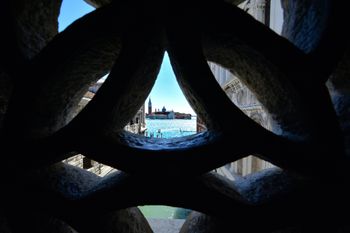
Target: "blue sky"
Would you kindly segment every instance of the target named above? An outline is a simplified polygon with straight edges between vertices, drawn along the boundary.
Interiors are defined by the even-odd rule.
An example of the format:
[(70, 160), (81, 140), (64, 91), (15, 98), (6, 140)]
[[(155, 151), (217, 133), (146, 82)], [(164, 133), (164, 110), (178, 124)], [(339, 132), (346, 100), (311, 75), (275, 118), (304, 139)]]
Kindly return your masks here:
[(94, 10), (94, 8), (82, 0), (63, 0), (58, 20), (59, 22), (59, 31), (63, 30), (69, 25), (77, 19)]
[[(173, 110), (175, 111), (194, 114), (194, 112), (188, 103), (181, 90), (177, 82), (170, 63), (169, 58), (166, 53), (156, 82), (149, 96), (151, 97), (153, 108), (157, 108), (161, 109), (164, 105), (168, 110)], [(61, 11), (59, 17), (59, 31), (63, 30), (70, 24), (75, 20), (90, 12), (95, 9), (89, 5), (82, 0), (64, 0), (62, 4)], [(145, 100), (147, 108), (148, 98)]]
[(167, 52), (165, 54), (162, 65), (155, 84), (149, 96), (151, 98), (153, 109), (157, 108), (161, 109), (164, 105), (167, 110), (171, 110), (188, 113), (194, 114), (194, 112), (188, 103), (180, 88), (178, 84), (174, 73), (170, 64), (170, 62)]

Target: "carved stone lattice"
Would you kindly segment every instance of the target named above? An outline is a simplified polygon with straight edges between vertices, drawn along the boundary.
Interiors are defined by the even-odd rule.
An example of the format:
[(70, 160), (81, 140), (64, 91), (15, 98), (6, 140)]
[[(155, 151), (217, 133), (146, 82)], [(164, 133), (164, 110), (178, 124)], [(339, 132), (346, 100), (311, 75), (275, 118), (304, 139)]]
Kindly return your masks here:
[[(0, 10), (0, 21), (2, 33), (0, 73), (0, 128), (2, 164), (1, 179), (3, 197), (0, 204), (0, 232), (152, 232), (141, 213), (134, 206), (148, 204), (163, 204), (188, 208), (201, 212), (190, 216), (181, 232), (346, 232), (348, 224), (347, 216), (342, 214), (349, 209), (349, 130), (349, 44), (346, 8), (337, 1), (326, 0), (310, 1), (282, 1), (284, 12), (283, 36), (279, 36), (235, 6), (242, 1), (156, 1), (88, 1), (98, 9), (78, 20), (61, 33), (57, 34), (57, 21), (61, 0), (44, 1), (5, 0)], [(151, 139), (127, 133), (122, 129), (144, 102), (156, 79), (165, 50), (168, 53), (178, 81), (186, 97), (208, 128), (207, 132), (176, 139)], [(281, 133), (267, 131), (245, 115), (228, 99), (215, 80), (206, 61), (215, 62), (235, 73), (254, 93), (280, 127)], [(229, 162), (233, 162), (248, 155), (254, 155), (280, 167), (253, 174), (234, 182), (208, 172)], [(103, 178), (59, 162), (73, 154), (80, 153), (89, 158), (122, 171)], [(109, 77), (89, 104), (73, 119), (73, 112), (90, 85), (110, 70)]]

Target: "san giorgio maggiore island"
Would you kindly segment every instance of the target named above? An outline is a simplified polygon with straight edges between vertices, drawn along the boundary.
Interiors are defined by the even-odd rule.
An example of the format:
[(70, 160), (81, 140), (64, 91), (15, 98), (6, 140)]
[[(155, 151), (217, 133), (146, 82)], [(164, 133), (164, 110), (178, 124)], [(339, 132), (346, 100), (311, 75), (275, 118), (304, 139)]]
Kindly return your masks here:
[(151, 99), (149, 99), (148, 104), (148, 112), (146, 115), (146, 119), (189, 119), (189, 121), (192, 117), (192, 115), (187, 113), (174, 112), (173, 110), (169, 111), (167, 111), (164, 105), (161, 111), (160, 111), (156, 109), (153, 113), (152, 108), (152, 104)]
[(146, 129), (143, 135), (147, 137), (162, 138), (170, 138), (186, 136), (191, 135), (196, 133), (196, 116), (192, 116), (191, 114), (186, 113), (174, 112), (173, 110), (167, 111), (164, 105), (161, 111), (156, 109), (152, 112), (152, 103), (150, 98), (148, 104), (148, 113), (145, 114)]

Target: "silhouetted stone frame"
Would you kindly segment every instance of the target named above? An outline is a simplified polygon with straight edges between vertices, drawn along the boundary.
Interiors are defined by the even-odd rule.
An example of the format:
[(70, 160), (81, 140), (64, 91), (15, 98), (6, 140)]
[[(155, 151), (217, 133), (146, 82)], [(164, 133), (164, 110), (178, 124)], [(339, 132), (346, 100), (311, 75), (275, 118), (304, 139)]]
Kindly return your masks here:
[[(344, 153), (343, 138), (329, 95), (324, 83), (335, 69), (340, 56), (334, 55), (328, 63), (324, 59), (329, 53), (322, 50), (340, 38), (326, 38), (315, 50), (319, 56), (305, 53), (286, 39), (279, 36), (236, 7), (220, 1), (197, 2), (171, 1), (138, 2), (114, 1), (80, 19), (57, 36), (19, 71), (14, 74), (21, 79), (15, 83), (15, 89), (10, 101), (1, 136), (5, 146), (6, 164), (20, 173), (10, 179), (15, 190), (24, 191), (17, 185), (25, 173), (31, 174), (25, 184), (25, 195), (18, 199), (16, 205), (41, 211), (63, 220), (81, 232), (90, 232), (95, 219), (115, 210), (146, 204), (162, 204), (186, 207), (223, 219), (236, 221), (236, 230), (267, 232), (292, 225), (296, 222), (305, 223), (311, 214), (326, 218), (314, 211), (323, 199), (334, 194), (323, 189), (323, 185), (333, 186), (332, 179), (342, 180), (341, 168), (348, 163)], [(206, 124), (208, 131), (190, 136), (172, 139), (153, 139), (131, 134), (122, 130), (124, 125), (133, 117), (148, 95), (156, 79), (165, 50), (167, 51), (178, 81), (187, 99)], [(278, 135), (263, 128), (245, 115), (230, 101), (215, 80), (206, 61), (212, 61), (234, 71), (253, 92), (281, 127), (282, 133)], [(51, 182), (55, 174), (54, 164), (70, 156), (73, 151), (122, 171), (90, 184), (88, 189), (75, 192)], [(242, 158), (248, 155), (254, 155), (280, 167), (249, 176), (243, 181), (233, 183), (208, 171)], [(90, 103), (72, 120), (70, 114), (91, 84), (110, 70), (110, 75)], [(74, 169), (61, 177), (62, 181), (74, 184), (87, 183), (85, 172)], [(332, 4), (331, 13), (340, 9), (337, 2)], [(340, 203), (325, 203), (335, 210)], [(323, 31), (329, 30), (334, 25), (330, 23)], [(329, 167), (330, 154), (334, 165)], [(224, 116), (217, 112), (225, 108)], [(328, 65), (319, 70), (319, 64)]]

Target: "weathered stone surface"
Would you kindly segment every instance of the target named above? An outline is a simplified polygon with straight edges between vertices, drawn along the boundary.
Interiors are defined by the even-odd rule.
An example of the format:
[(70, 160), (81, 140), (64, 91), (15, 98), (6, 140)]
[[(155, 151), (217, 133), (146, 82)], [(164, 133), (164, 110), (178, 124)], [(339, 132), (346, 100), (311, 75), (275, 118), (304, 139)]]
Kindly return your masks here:
[[(43, 137), (51, 134), (65, 125), (72, 119), (74, 111), (82, 97), (87, 91), (89, 86), (95, 82), (108, 72), (119, 53), (121, 47), (120, 34), (122, 29), (117, 26), (111, 27), (111, 19), (117, 20), (120, 14), (115, 14), (114, 9), (118, 9), (118, 6), (111, 8), (103, 9), (80, 19), (57, 36), (35, 59), (32, 66), (22, 74), (34, 78), (30, 79), (23, 78), (23, 81), (18, 86), (17, 91), (13, 98), (18, 109), (14, 109), (14, 111), (21, 111), (23, 114), (11, 113), (13, 121), (8, 126), (10, 131), (17, 132), (17, 134), (27, 138), (34, 137)], [(102, 28), (95, 23), (100, 21), (105, 23)], [(21, 105), (23, 99), (26, 99), (26, 105)], [(26, 97), (31, 95), (31, 99)]]
[(97, 225), (96, 229), (93, 233), (100, 233), (98, 232), (105, 233), (153, 233), (151, 228), (146, 219), (138, 208), (134, 207), (135, 208), (130, 208), (123, 210), (119, 210), (113, 213), (103, 216), (99, 219), (94, 219), (100, 224), (94, 224)]
[(13, 80), (11, 80), (9, 75), (4, 72), (3, 73), (0, 69), (0, 133), (2, 128), (4, 118), (7, 111), (8, 104), (12, 93), (13, 87)]
[(332, 100), (335, 110), (337, 113), (340, 124), (344, 134), (346, 151), (348, 158), (350, 155), (350, 125), (349, 121), (350, 113), (349, 109), (350, 101), (350, 78), (349, 80), (350, 72), (350, 47), (348, 47), (342, 59), (339, 63), (337, 68), (335, 72), (328, 81), (327, 84)]
[[(235, 227), (237, 223), (235, 221), (227, 222), (212, 217), (201, 213), (196, 212), (192, 212), (190, 216), (186, 220), (186, 221), (181, 229), (180, 233), (214, 233), (237, 232), (237, 233), (244, 232), (251, 232), (253, 233), (257, 231), (237, 231)], [(312, 225), (310, 226), (305, 225), (301, 226), (290, 227), (273, 231), (265, 231), (261, 230), (260, 232), (276, 233), (304, 233), (317, 232), (321, 232), (326, 229), (319, 228), (319, 225)], [(350, 230), (346, 227), (334, 227), (336, 228), (327, 229), (328, 232), (346, 233)], [(252, 225), (257, 223), (251, 222)], [(298, 225), (298, 223), (295, 224)]]
[[(110, 3), (114, 1), (112, 0), (85, 0), (87, 3), (97, 8), (101, 7)], [(237, 5), (245, 1), (243, 0), (224, 0), (227, 2), (234, 5)]]
[(245, 1), (243, 0), (225, 0), (225, 1), (234, 5), (239, 5), (241, 3)]
[(58, 32), (58, 17), (60, 10), (61, 0), (55, 0), (51, 1), (39, 0), (29, 1), (21, 0), (12, 1), (12, 10), (15, 30), (18, 46), (21, 52), (22, 56), (26, 59), (30, 59), (32, 58), (47, 45), (47, 44)]
[(76, 199), (85, 193), (89, 192), (92, 189), (101, 181), (100, 177), (92, 173), (80, 168), (76, 167), (63, 163), (58, 163), (40, 172), (40, 177), (42, 177), (42, 184), (48, 188), (60, 193), (64, 196), (69, 199)]
[[(263, 26), (250, 17), (235, 10), (237, 14), (235, 18), (228, 20), (228, 16), (224, 18), (220, 16), (207, 21), (203, 26), (205, 34), (203, 37), (203, 49), (207, 60), (213, 61), (230, 70), (251, 90), (271, 115), (279, 126), (274, 133), (283, 134), (287, 137), (298, 137), (303, 138), (308, 137), (306, 131), (310, 132), (312, 129), (304, 130), (310, 126), (310, 114), (306, 114), (307, 110), (306, 103), (301, 101), (300, 96), (301, 95), (299, 87), (308, 85), (306, 75), (310, 75), (304, 67), (308, 63), (304, 54), (293, 46), (288, 42)], [(238, 21), (237, 17), (244, 19), (251, 24), (249, 27), (244, 27), (239, 23), (234, 26), (235, 30), (231, 34), (229, 28)], [(264, 38), (260, 36), (258, 40), (253, 39), (258, 31), (265, 31)], [(282, 49), (289, 54), (286, 61), (281, 55)], [(215, 20), (219, 26), (219, 27), (213, 26)], [(287, 65), (291, 63), (295, 64), (293, 66)], [(279, 50), (274, 50), (275, 46)], [(302, 93), (304, 96), (308, 93)], [(239, 29), (241, 33), (237, 33)]]
[(221, 222), (219, 220), (201, 213), (193, 211), (188, 217), (185, 222), (180, 231), (180, 233), (214, 233), (225, 232), (228, 230), (226, 226)]
[[(23, 73), (28, 61), (38, 54), (57, 33), (58, 32), (57, 27), (58, 25), (57, 20), (60, 8), (61, 2), (60, 0), (47, 2), (47, 1), (36, 0), (31, 2), (19, 0), (17, 1), (7, 1), (3, 5), (1, 16), (1, 27), (3, 30), (3, 34), (1, 48), (2, 52), (0, 58), (1, 62), (0, 83), (0, 122), (2, 121), (3, 115), (7, 108), (9, 95), (12, 94), (13, 82), (20, 79), (25, 80)], [(30, 94), (26, 94), (27, 98), (29, 98)]]
[(227, 95), (235, 105), (241, 109), (244, 113), (256, 122), (265, 128), (274, 132), (278, 132), (278, 129), (273, 128), (273, 124), (272, 120), (270, 116), (259, 101), (256, 98), (253, 92), (248, 89), (241, 81), (228, 70), (214, 63), (209, 62), (209, 66), (212, 71), (215, 78), (218, 82)]
[(321, 39), (322, 35), (327, 26), (327, 21), (330, 13), (329, 8), (330, 1), (326, 0), (313, 1), (309, 1), (305, 0), (299, 1), (281, 0), (284, 14), (284, 22), (282, 34), (293, 42), (294, 44), (307, 53), (311, 52), (313, 50), (318, 46)]
[(327, 0), (311, 1), (304, 0), (295, 2), (287, 0), (281, 0), (284, 14), (284, 20), (282, 34), (285, 37), (305, 53), (307, 54), (311, 62), (311, 66), (317, 71), (315, 75), (317, 78), (310, 74), (308, 78), (318, 80), (325, 82), (334, 71), (338, 62), (342, 57), (349, 41), (347, 29), (345, 25), (347, 12), (346, 8), (340, 2)]
[[(29, 210), (23, 210), (15, 214), (14, 212), (11, 217), (11, 221), (9, 225), (13, 232), (25, 232), (46, 233), (78, 233), (76, 231), (64, 222), (60, 220), (53, 217), (48, 216), (44, 214)], [(21, 224), (16, 223), (21, 221)]]
[(96, 8), (98, 8), (108, 4), (112, 2), (114, 0), (85, 0), (86, 2)]
[(350, 64), (350, 43), (349, 43), (346, 49), (342, 58), (339, 62), (335, 71), (332, 75), (329, 80), (329, 84), (331, 84), (332, 91), (335, 91), (344, 93), (350, 91), (350, 81), (348, 77), (350, 76), (350, 68), (349, 70)]
[[(39, 172), (35, 172), (31, 175), (28, 175), (25, 182), (28, 187), (34, 186), (37, 190), (32, 190), (29, 195), (36, 199), (35, 203), (25, 204), (21, 211), (18, 211), (21, 201), (12, 206), (13, 209), (7, 213), (9, 217), (9, 224), (6, 224), (6, 218), (1, 218), (0, 226), (4, 229), (12, 229), (16, 232), (23, 232), (28, 229), (32, 232), (36, 232), (69, 233), (84, 232), (105, 233), (103, 232), (114, 233), (151, 233), (152, 231), (147, 221), (138, 208), (134, 208), (122, 209), (117, 211), (101, 212), (96, 209), (85, 206), (85, 211), (80, 212), (78, 217), (73, 213), (68, 213), (69, 211), (73, 212), (74, 208), (70, 210), (63, 208), (62, 211), (48, 211), (48, 206), (54, 209), (61, 208), (69, 202), (80, 198), (87, 195), (95, 190), (98, 184), (105, 186), (104, 179), (82, 169), (61, 163), (57, 164)], [(34, 209), (33, 206), (40, 206), (39, 210)], [(21, 220), (22, 224), (17, 224), (14, 223)], [(42, 194), (37, 194), (38, 190), (41, 190)], [(69, 217), (64, 217), (71, 214), (73, 214)], [(75, 216), (74, 220), (70, 217)], [(69, 225), (73, 226), (72, 229)]]
[[(87, 208), (90, 212), (85, 213), (85, 215), (80, 216), (79, 221), (73, 222), (73, 223), (78, 231), (84, 231), (89, 230), (89, 232), (100, 233), (151, 233), (152, 231), (146, 219), (138, 208), (134, 207), (135, 208), (122, 209), (117, 211), (113, 211), (108, 214), (100, 213), (96, 210)], [(62, 163), (59, 163), (43, 172), (45, 179), (42, 183), (50, 189), (60, 193), (62, 195), (71, 200), (77, 199), (87, 195), (95, 189), (99, 184), (104, 182), (104, 179), (92, 173), (76, 167)]]
[[(296, 226), (314, 232), (333, 232), (349, 220), (341, 213), (350, 210), (348, 187), (350, 177), (340, 174), (348, 172), (349, 162), (344, 157), (343, 138), (348, 122), (348, 60), (340, 64), (345, 76), (333, 83), (337, 92), (345, 90), (335, 103), (338, 114), (337, 118), (323, 83), (334, 70), (345, 43), (336, 36), (332, 38), (329, 28), (335, 29), (339, 19), (332, 21), (329, 15), (336, 16), (341, 8), (333, 8), (338, 1), (283, 1), (286, 11), (285, 34), (290, 41), (280, 37), (230, 4), (219, 1), (166, 1), (167, 7), (160, 1), (117, 1), (98, 9), (80, 20), (51, 40), (57, 29), (57, 15), (60, 2), (22, 1), (5, 1), (0, 16), (8, 20), (2, 20), (7, 42), (2, 45), (14, 51), (14, 59), (7, 50), (5, 56), (1, 55), (1, 82), (5, 82), (5, 87), (1, 87), (1, 97), (10, 103), (6, 112), (4, 129), (1, 133), (3, 167), (0, 181), (6, 197), (2, 203), (6, 222), (0, 225), (6, 231), (10, 228), (21, 232), (38, 222), (33, 212), (48, 217), (39, 224), (38, 232), (53, 228), (69, 232), (52, 218), (67, 223), (79, 232), (116, 232), (120, 231), (151, 232), (139, 210), (125, 208), (145, 204), (165, 204), (190, 208), (221, 219), (233, 221), (236, 232), (269, 232)], [(185, 138), (155, 141), (124, 133), (121, 127), (138, 109), (149, 92), (158, 72), (164, 49), (167, 49), (178, 79), (188, 99), (209, 124), (208, 132)], [(286, 132), (301, 137), (280, 137), (263, 129), (233, 106), (212, 77), (206, 60), (215, 61), (237, 73), (281, 124)], [(282, 167), (284, 170), (265, 171), (234, 183), (206, 172), (250, 154), (255, 154)], [(117, 173), (102, 179), (76, 168), (54, 163), (69, 156), (74, 151), (85, 154), (90, 158), (124, 170), (131, 174)], [(96, 96), (95, 101), (70, 123), (71, 113), (90, 83), (107, 73), (116, 59), (114, 73)], [(193, 222), (201, 224), (187, 224), (187, 229), (209, 231), (214, 223), (205, 216), (195, 216)], [(12, 85), (7, 83), (8, 77), (14, 78), (14, 95), (2, 91)], [(339, 115), (343, 125), (343, 133), (338, 126)], [(334, 48), (337, 53), (327, 53)], [(133, 88), (134, 83), (143, 84)], [(102, 5), (107, 2), (95, 1)]]
[(255, 204), (259, 204), (268, 202), (276, 198), (284, 195), (290, 192), (295, 188), (296, 184), (298, 184), (297, 179), (284, 171), (278, 168), (270, 168), (248, 175), (241, 179), (236, 180), (234, 183), (242, 195), (249, 200), (250, 203)]
[(8, 219), (4, 216), (7, 216), (5, 215), (4, 214), (1, 210), (0, 215), (0, 232), (3, 233), (13, 233), (10, 230), (8, 223)]
[[(306, 200), (302, 197), (298, 198), (298, 201), (289, 198), (289, 194), (303, 187), (302, 182), (299, 182), (298, 179), (277, 168), (272, 168), (246, 176), (234, 182), (234, 185), (241, 195), (246, 198), (250, 205), (258, 207), (255, 209), (253, 208), (248, 215), (237, 208), (233, 208), (228, 212), (222, 209), (222, 214), (224, 217), (219, 218), (215, 215), (210, 215), (196, 212), (192, 212), (181, 229), (180, 233), (208, 233), (227, 232), (230, 228), (236, 232), (258, 232), (291, 233), (312, 232), (312, 230), (321, 231), (316, 221), (310, 221), (308, 215), (304, 213), (298, 213), (300, 209), (306, 212), (310, 210)], [(210, 181), (207, 185), (211, 185), (224, 193), (229, 186), (222, 179), (221, 181), (212, 179), (209, 175), (205, 180)], [(291, 204), (281, 206), (278, 200), (285, 200)], [(252, 222), (248, 219), (256, 213), (259, 217)], [(265, 211), (259, 213), (260, 210), (266, 207)], [(281, 227), (280, 224), (289, 226), (287, 227)], [(315, 214), (316, 219), (321, 216)], [(265, 219), (261, 222), (257, 219)], [(270, 223), (276, 221), (275, 225)], [(299, 216), (294, 216), (296, 212)], [(264, 204), (269, 203), (268, 207)], [(226, 194), (230, 195), (228, 191)]]

